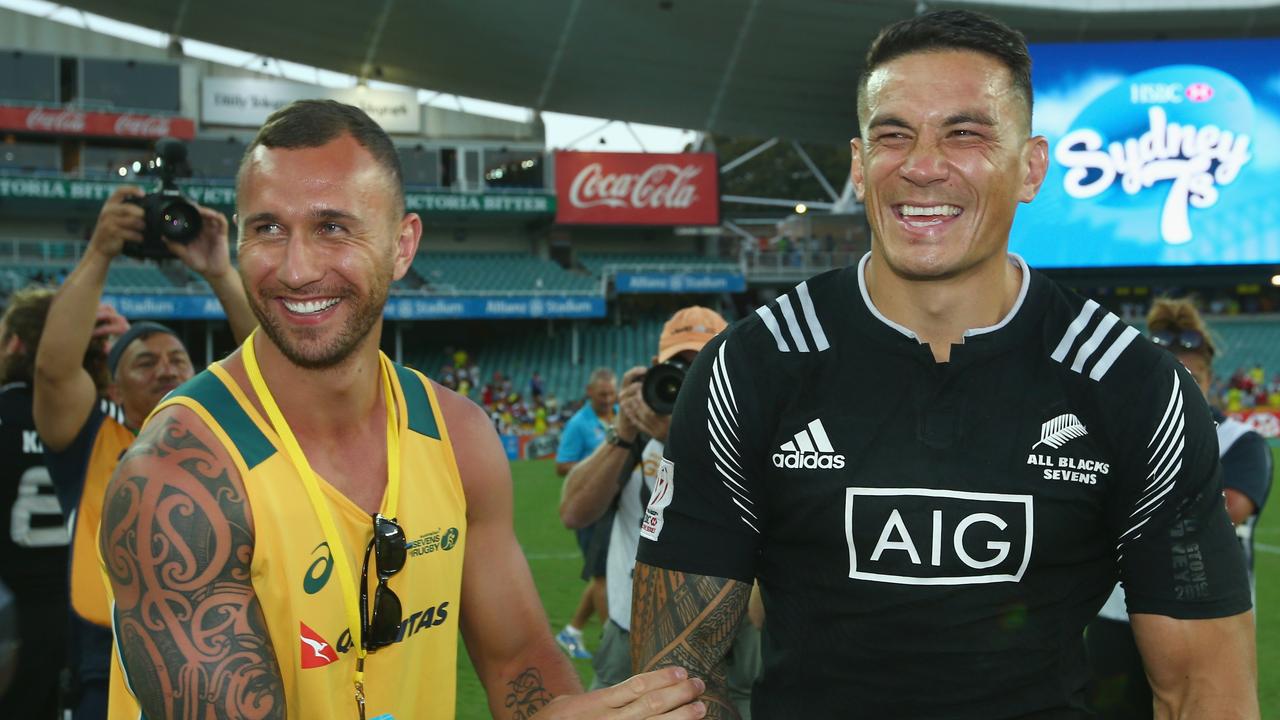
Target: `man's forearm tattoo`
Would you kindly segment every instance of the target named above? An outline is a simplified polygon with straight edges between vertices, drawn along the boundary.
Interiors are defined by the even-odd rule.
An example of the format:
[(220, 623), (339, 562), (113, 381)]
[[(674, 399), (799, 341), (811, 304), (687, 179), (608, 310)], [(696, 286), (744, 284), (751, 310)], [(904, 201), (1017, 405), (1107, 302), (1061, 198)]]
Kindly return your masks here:
[[(104, 501), (101, 548), (115, 594), (115, 621), (120, 653), (130, 684), (146, 718), (253, 720), (286, 717), (286, 708), (280, 672), (250, 580), (253, 540), (243, 493), (228, 477), (226, 461), (180, 423), (172, 419), (147, 427), (124, 456)], [(153, 469), (161, 459), (164, 471), (132, 472), (131, 464), (143, 456)]]
[(505, 699), (505, 707), (511, 711), (511, 720), (526, 720), (533, 716), (554, 699), (552, 695), (546, 688), (540, 672), (536, 667), (529, 667), (507, 683), (509, 691)]
[(633, 578), (632, 661), (636, 672), (647, 672), (664, 666), (677, 665), (686, 668), (691, 675), (703, 678), (708, 687), (702, 698), (707, 705), (709, 718), (737, 718), (738, 714), (727, 694), (724, 660), (734, 640), (748, 603), (751, 585), (733, 580), (677, 572), (637, 563)]

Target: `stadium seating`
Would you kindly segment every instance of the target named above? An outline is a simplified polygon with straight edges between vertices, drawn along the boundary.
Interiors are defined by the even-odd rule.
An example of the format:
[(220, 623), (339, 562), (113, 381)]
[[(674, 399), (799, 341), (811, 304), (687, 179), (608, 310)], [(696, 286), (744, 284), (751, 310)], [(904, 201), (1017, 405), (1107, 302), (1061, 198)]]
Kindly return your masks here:
[[(482, 384), (488, 382), (496, 371), (511, 379), (515, 391), (526, 394), (529, 380), (535, 371), (541, 373), (546, 391), (554, 394), (563, 403), (581, 399), (590, 373), (598, 367), (608, 367), (620, 374), (632, 366), (651, 364), (665, 317), (640, 316), (619, 324), (609, 320), (582, 323), (579, 328), (580, 363), (572, 364), (572, 342), (569, 328), (561, 324), (554, 336), (549, 336), (544, 325), (516, 322), (510, 323), (510, 329), (501, 333), (489, 342), (468, 344), (465, 348), (480, 370)], [(407, 357), (406, 361), (437, 380), (441, 367), (453, 362), (442, 348), (430, 348)], [(472, 393), (473, 400), (479, 398), (479, 389)]]
[(1261, 318), (1248, 317), (1230, 318), (1209, 318), (1211, 326), (1220, 343), (1222, 354), (1215, 362), (1215, 371), (1220, 377), (1229, 375), (1237, 369), (1252, 367), (1259, 364), (1266, 370), (1268, 379), (1280, 372), (1280, 324), (1273, 316)]
[(413, 270), (422, 280), (427, 291), (448, 294), (556, 292), (567, 293), (598, 293), (600, 289), (598, 277), (566, 270), (553, 261), (518, 253), (431, 253), (419, 255), (413, 262)]
[(116, 261), (108, 268), (107, 287), (113, 290), (127, 291), (144, 290), (173, 290), (175, 286), (164, 272), (154, 265), (150, 264), (135, 264)]

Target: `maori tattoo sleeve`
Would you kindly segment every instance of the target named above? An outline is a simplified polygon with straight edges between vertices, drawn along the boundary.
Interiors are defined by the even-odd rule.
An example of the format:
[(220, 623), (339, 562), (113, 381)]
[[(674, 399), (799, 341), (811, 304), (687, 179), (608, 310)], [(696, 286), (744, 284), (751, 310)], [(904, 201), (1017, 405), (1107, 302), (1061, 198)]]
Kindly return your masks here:
[(146, 718), (254, 720), (287, 717), (280, 672), (250, 579), (253, 539), (243, 489), (228, 476), (234, 470), (223, 450), (210, 448), (182, 422), (171, 418), (149, 425), (123, 457), (105, 497), (101, 535), (102, 553), (114, 594), (117, 644), (127, 677)]
[(552, 695), (546, 688), (540, 671), (535, 667), (530, 667), (507, 683), (509, 692), (505, 699), (505, 707), (511, 711), (511, 720), (527, 720), (553, 700)]
[(747, 608), (751, 586), (739, 581), (672, 571), (637, 562), (633, 575), (632, 660), (635, 672), (646, 672), (670, 665), (684, 666), (691, 675), (703, 678), (708, 687), (701, 699), (707, 704), (707, 718), (739, 718), (738, 714), (727, 694), (725, 660)]

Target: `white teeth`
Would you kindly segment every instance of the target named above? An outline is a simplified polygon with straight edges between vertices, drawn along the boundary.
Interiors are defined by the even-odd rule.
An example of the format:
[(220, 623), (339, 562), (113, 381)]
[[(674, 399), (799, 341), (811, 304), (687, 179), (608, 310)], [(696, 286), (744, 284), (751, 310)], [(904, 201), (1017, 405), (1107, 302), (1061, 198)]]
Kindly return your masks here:
[(295, 302), (284, 300), (283, 303), (287, 309), (291, 312), (299, 314), (313, 314), (321, 312), (331, 307), (339, 302), (339, 298), (329, 298), (329, 299), (305, 301), (306, 302)]
[(920, 206), (902, 205), (899, 211), (905, 216), (955, 216), (961, 214), (961, 208), (951, 205)]

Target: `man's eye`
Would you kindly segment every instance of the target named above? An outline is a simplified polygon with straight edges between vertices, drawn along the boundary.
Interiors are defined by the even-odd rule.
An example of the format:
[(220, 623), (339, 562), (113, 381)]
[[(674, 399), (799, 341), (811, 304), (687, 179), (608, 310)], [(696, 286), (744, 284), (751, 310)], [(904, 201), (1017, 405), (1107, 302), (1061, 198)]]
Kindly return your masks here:
[(345, 232), (345, 228), (337, 223), (323, 223), (320, 228), (323, 233), (329, 234), (333, 234)]
[(254, 230), (255, 234), (264, 235), (272, 235), (279, 234), (282, 230), (280, 225), (273, 223), (268, 223), (257, 226)]

